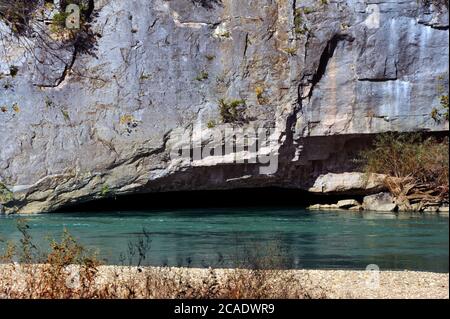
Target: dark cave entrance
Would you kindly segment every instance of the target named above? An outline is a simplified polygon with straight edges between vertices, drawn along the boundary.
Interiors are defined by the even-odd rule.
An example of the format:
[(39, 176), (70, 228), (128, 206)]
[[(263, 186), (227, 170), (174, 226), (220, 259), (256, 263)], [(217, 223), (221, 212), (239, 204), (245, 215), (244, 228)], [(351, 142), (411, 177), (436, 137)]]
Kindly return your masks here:
[(306, 207), (313, 204), (328, 204), (335, 203), (340, 200), (352, 198), (361, 201), (363, 196), (361, 195), (320, 195), (297, 189), (293, 189), (271, 187), (267, 188), (256, 188), (225, 190), (207, 190), (151, 193), (123, 195), (115, 197), (100, 199), (82, 203), (66, 206), (56, 211), (57, 213), (72, 212), (96, 212), (119, 211), (148, 211), (172, 209), (183, 210), (183, 209), (214, 208), (232, 208), (237, 207), (254, 208), (287, 207)]

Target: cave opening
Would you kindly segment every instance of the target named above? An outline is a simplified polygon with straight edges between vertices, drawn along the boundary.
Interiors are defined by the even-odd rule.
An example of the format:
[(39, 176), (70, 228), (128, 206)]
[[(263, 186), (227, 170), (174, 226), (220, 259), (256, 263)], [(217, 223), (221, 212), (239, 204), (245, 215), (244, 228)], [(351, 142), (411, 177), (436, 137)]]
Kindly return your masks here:
[(173, 209), (181, 210), (186, 209), (233, 208), (269, 208), (273, 207), (284, 208), (305, 208), (310, 205), (317, 204), (328, 204), (335, 203), (339, 200), (353, 198), (351, 199), (362, 200), (362, 195), (327, 195), (311, 193), (303, 190), (273, 187), (267, 187), (265, 188), (250, 188), (223, 190), (207, 190), (164, 192), (142, 193), (116, 196), (65, 206), (56, 211), (56, 213), (75, 212), (144, 211), (168, 210)]

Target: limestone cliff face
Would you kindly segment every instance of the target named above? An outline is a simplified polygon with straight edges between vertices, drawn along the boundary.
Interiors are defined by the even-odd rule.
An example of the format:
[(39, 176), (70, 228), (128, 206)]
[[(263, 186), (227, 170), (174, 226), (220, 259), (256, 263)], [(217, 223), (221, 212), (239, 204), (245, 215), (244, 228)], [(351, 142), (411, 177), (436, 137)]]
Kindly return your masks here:
[[(433, 108), (439, 108), (440, 97), (448, 92), (448, 9), (445, 1), (361, 0), (317, 1), (273, 0), (169, 0), (96, 1), (91, 30), (96, 48), (84, 51), (73, 44), (47, 50), (35, 38), (15, 34), (0, 20), (0, 192), (4, 212), (34, 213), (53, 210), (67, 204), (134, 192), (245, 187), (278, 186), (309, 189), (320, 174), (352, 170), (351, 158), (359, 147), (367, 143), (366, 135), (388, 131), (448, 131), (448, 123), (435, 121), (431, 115)], [(221, 128), (220, 99), (245, 101), (244, 120), (239, 126), (263, 126), (276, 128), (272, 136), (277, 142), (272, 151), (279, 155), (279, 168), (275, 174), (260, 174), (259, 164), (238, 164), (227, 156), (197, 162), (172, 160), (169, 153), (181, 135), (195, 123), (203, 123), (206, 140)]]

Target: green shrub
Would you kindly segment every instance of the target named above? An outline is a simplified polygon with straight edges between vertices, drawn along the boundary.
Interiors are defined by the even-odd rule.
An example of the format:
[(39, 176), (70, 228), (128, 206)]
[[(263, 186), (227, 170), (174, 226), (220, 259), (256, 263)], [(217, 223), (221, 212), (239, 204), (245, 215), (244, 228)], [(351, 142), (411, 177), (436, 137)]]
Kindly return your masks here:
[(103, 197), (105, 197), (109, 195), (111, 191), (109, 186), (108, 184), (104, 184), (102, 187), (100, 194)]
[(435, 107), (432, 110), (430, 114), (431, 118), (437, 122), (439, 124), (442, 120), (449, 121), (449, 98), (448, 94), (446, 95), (442, 95), (440, 98), (440, 104), (439, 109)]
[(258, 103), (261, 105), (264, 105), (269, 103), (268, 97), (267, 99), (265, 96), (265, 91), (264, 87), (260, 86), (257, 86), (255, 89), (255, 91)]
[(294, 31), (296, 34), (303, 35), (310, 31), (307, 25), (304, 20), (304, 15), (308, 14), (312, 12), (310, 8), (298, 8), (295, 10), (294, 19)]
[(314, 12), (315, 12), (314, 8), (306, 7), (304, 7), (303, 10), (304, 14), (310, 14)]
[(2, 183), (0, 183), (0, 203), (6, 203), (13, 200), (13, 193)]
[(220, 115), (223, 123), (232, 123), (241, 122), (245, 121), (244, 113), (246, 104), (245, 100), (239, 99), (232, 100), (228, 102), (224, 99), (219, 99), (219, 105)]
[(297, 49), (293, 47), (288, 47), (284, 49), (284, 50), (287, 54), (291, 56), (295, 56), (297, 51)]
[(14, 66), (10, 66), (10, 75), (13, 77), (15, 77), (18, 73), (19, 70), (18, 67)]
[(65, 120), (66, 121), (70, 121), (70, 116), (68, 111), (64, 109), (61, 109), (61, 112)]
[(446, 95), (442, 95), (440, 98), (440, 105), (443, 111), (443, 116), (446, 121), (450, 120), (449, 119), (449, 98), (448, 94)]
[(65, 27), (66, 23), (66, 20), (68, 16), (68, 14), (64, 12), (59, 12), (55, 14), (52, 19), (52, 23), (56, 26), (61, 28)]
[(302, 11), (301, 9), (297, 9), (295, 12), (294, 21), (294, 29), (297, 34), (303, 33), (303, 24)]
[(207, 128), (211, 129), (215, 127), (216, 126), (216, 122), (214, 120), (210, 120), (209, 122), (208, 120), (207, 127)]
[(196, 78), (197, 81), (203, 81), (208, 79), (209, 78), (209, 74), (205, 71), (201, 71), (199, 75)]
[(229, 31), (225, 31), (221, 33), (220, 32), (219, 36), (225, 38), (229, 38), (231, 37), (231, 33)]

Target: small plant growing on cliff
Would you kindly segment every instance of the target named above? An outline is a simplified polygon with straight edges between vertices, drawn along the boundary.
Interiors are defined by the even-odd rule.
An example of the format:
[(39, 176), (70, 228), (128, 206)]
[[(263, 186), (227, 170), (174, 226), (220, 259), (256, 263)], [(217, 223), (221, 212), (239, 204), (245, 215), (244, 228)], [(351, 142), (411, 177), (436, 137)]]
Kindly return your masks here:
[(46, 108), (52, 108), (54, 105), (53, 101), (47, 96), (45, 99), (45, 104)]
[(12, 108), (15, 113), (19, 113), (20, 112), (20, 108), (18, 104), (16, 103), (14, 103), (12, 107)]
[(261, 86), (257, 86), (255, 89), (255, 91), (258, 103), (261, 105), (264, 105), (268, 103), (268, 99), (264, 96), (264, 88)]
[(213, 120), (211, 120), (207, 122), (207, 127), (208, 129), (212, 129), (212, 128), (216, 127), (216, 122)]
[(246, 104), (245, 100), (239, 99), (232, 100), (228, 102), (224, 99), (219, 99), (219, 109), (222, 122), (227, 123), (232, 123), (241, 122), (245, 120), (243, 113), (244, 113)]
[(302, 27), (303, 27), (302, 11), (301, 9), (297, 9), (295, 12), (294, 21), (295, 33), (301, 33), (303, 29)]
[(311, 14), (315, 12), (316, 10), (315, 8), (309, 7), (303, 7), (299, 9), (302, 10), (305, 15)]
[(291, 56), (295, 56), (297, 51), (298, 50), (294, 47), (288, 47), (283, 50), (287, 53), (287, 54)]
[(67, 110), (65, 109), (61, 109), (61, 112), (64, 118), (64, 120), (69, 122), (70, 120), (70, 116)]
[(443, 117), (444, 115), (445, 120), (449, 121), (449, 96), (448, 94), (446, 95), (442, 95), (440, 99), (441, 108), (444, 110)]
[(201, 71), (199, 75), (196, 78), (197, 81), (203, 81), (208, 79), (209, 77), (209, 76), (208, 72), (204, 71)]
[(68, 13), (64, 12), (59, 12), (53, 15), (52, 22), (53, 32), (58, 32), (65, 28), (66, 24), (66, 20), (68, 17)]
[(447, 95), (442, 95), (440, 98), (440, 109), (436, 108), (433, 108), (430, 114), (430, 115), (434, 121), (435, 120), (439, 124), (442, 120), (449, 121), (449, 96)]
[(128, 114), (125, 114), (120, 116), (119, 123), (122, 125), (127, 125), (133, 122), (134, 122), (134, 117), (132, 115)]
[(230, 38), (231, 37), (231, 33), (228, 31), (224, 31), (220, 33), (220, 37), (226, 38)]
[(102, 187), (100, 194), (103, 198), (104, 197), (108, 196), (111, 192), (110, 188), (108, 184), (104, 184)]
[(13, 200), (13, 194), (4, 184), (0, 182), (0, 203), (5, 203), (9, 202)]
[(10, 66), (10, 73), (11, 77), (15, 77), (18, 73), (19, 70), (18, 67), (13, 65), (14, 66)]
[(304, 14), (304, 10), (303, 8), (299, 8), (295, 10), (294, 19), (294, 32), (298, 35), (302, 35), (306, 34), (309, 30), (306, 24), (303, 19)]
[(151, 78), (150, 74), (148, 74), (143, 71), (141, 74), (139, 79), (142, 81), (145, 81)]

